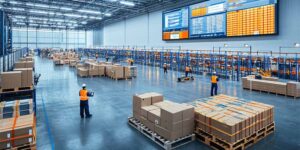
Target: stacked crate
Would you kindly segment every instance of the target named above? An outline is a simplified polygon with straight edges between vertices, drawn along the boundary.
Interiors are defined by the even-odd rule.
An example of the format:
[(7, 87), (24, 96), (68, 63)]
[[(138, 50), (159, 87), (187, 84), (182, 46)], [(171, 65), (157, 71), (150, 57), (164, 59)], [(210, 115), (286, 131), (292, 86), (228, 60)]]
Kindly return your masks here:
[(135, 66), (124, 66), (124, 77), (127, 79), (132, 78), (137, 76), (137, 67)]
[(195, 108), (196, 132), (204, 132), (228, 143), (234, 143), (242, 139), (244, 139), (255, 134), (259, 131), (265, 128), (269, 125), (274, 123), (274, 107), (270, 105), (252, 101), (247, 101), (240, 98), (223, 95), (219, 95), (213, 97), (205, 98), (194, 101), (192, 104)]
[(296, 97), (294, 98), (300, 97), (300, 83), (298, 82), (288, 82), (287, 85), (287, 95), (289, 96)]
[(23, 146), (28, 145), (28, 147), (34, 147), (35, 145), (35, 116), (34, 118), (32, 99), (26, 99), (22, 100), (19, 100), (7, 102), (1, 102), (0, 105), (0, 142), (0, 149), (12, 149), (20, 147), (18, 146)]
[(287, 83), (277, 81), (273, 81), (271, 80), (276, 80), (276, 78), (262, 78), (267, 80), (264, 80), (254, 79), (254, 77), (253, 76), (249, 76), (247, 77), (243, 77), (242, 80), (242, 85), (244, 89), (256, 90), (258, 91), (269, 92), (277, 94), (287, 95)]
[(138, 120), (150, 130), (155, 133), (169, 141), (173, 141), (182, 137), (192, 134), (194, 129), (194, 109), (192, 106), (185, 104), (180, 104), (168, 101), (164, 101), (162, 95), (157, 93), (145, 93), (147, 94), (134, 95), (133, 100), (133, 117)]

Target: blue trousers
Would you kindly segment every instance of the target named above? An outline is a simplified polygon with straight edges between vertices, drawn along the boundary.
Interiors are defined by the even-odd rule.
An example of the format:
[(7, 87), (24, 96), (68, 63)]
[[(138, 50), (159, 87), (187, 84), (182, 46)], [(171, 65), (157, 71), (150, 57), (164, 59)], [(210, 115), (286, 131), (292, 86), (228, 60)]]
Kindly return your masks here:
[(90, 115), (89, 108), (88, 100), (84, 101), (80, 101), (80, 116), (83, 117), (84, 117), (84, 112), (86, 116), (89, 116)]
[(187, 70), (185, 73), (185, 77), (188, 77), (189, 72)]
[(211, 96), (217, 95), (218, 86), (217, 83), (212, 83), (211, 88)]

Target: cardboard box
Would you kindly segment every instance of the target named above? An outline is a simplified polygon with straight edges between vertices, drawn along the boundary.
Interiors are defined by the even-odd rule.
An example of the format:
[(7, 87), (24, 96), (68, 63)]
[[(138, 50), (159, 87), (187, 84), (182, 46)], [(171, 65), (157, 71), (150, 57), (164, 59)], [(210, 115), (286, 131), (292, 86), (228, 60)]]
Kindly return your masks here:
[(9, 72), (2, 72), (1, 75), (1, 87), (2, 89), (6, 89), (17, 88), (22, 86), (21, 81), (21, 76), (22, 72), (20, 71), (13, 71)]
[(159, 108), (153, 105), (149, 105), (151, 106), (146, 106), (141, 108), (141, 116), (144, 116), (142, 117), (148, 118), (148, 112), (156, 109), (160, 109)]
[(33, 61), (27, 61), (23, 62), (17, 62), (14, 64), (14, 68), (33, 68), (34, 66), (34, 65)]
[(77, 68), (77, 74), (81, 77), (87, 77), (89, 74), (89, 70), (85, 68)]
[(154, 132), (155, 128), (155, 124), (151, 122), (148, 120), (146, 119), (148, 118), (140, 117), (140, 119), (141, 123), (149, 129)]
[(168, 105), (170, 106), (165, 106), (161, 107), (161, 120), (168, 123), (169, 124), (173, 123), (180, 122), (183, 120), (182, 109), (175, 107), (173, 106), (175, 105)]
[(182, 129), (183, 132), (182, 133), (183, 136), (185, 136), (189, 135), (193, 133), (195, 129), (195, 120), (193, 119), (189, 119), (187, 120), (183, 120), (182, 123), (183, 124)]
[(136, 110), (134, 111), (139, 112), (140, 115), (141, 111), (141, 108), (145, 106), (150, 106), (151, 104), (151, 96), (146, 93), (144, 94), (138, 95), (134, 95), (133, 98), (133, 110)]
[(91, 69), (91, 67), (88, 71), (89, 76), (98, 76), (99, 74), (97, 69)]
[(168, 130), (169, 131), (176, 131), (184, 129), (183, 128), (183, 122), (182, 121), (178, 122), (169, 122), (165, 120), (162, 120), (161, 123), (161, 127), (162, 127)]
[(124, 70), (123, 66), (120, 66), (114, 65), (111, 70), (112, 72), (112, 73), (111, 77), (115, 79), (120, 79), (124, 78)]
[(152, 105), (156, 103), (164, 101), (163, 100), (163, 95), (158, 93), (153, 92), (149, 93), (151, 94), (151, 103)]
[(24, 87), (28, 87), (33, 85), (33, 69), (31, 68), (16, 68), (18, 69), (14, 69), (14, 71), (19, 71), (23, 72), (21, 74), (21, 86)]
[(148, 118), (147, 119), (151, 122), (155, 124), (160, 125), (161, 123), (161, 110), (159, 109), (153, 109), (155, 110), (148, 111)]
[(182, 137), (182, 130), (175, 131), (173, 132), (169, 131), (158, 125), (155, 125), (155, 133), (156, 133), (166, 139), (170, 141), (173, 141), (181, 137)]
[(130, 78), (138, 76), (137, 75), (137, 67), (135, 66), (125, 66), (124, 69), (124, 77), (126, 78)]
[(133, 98), (132, 102), (133, 106), (133, 117), (137, 119), (138, 120), (140, 120), (141, 114), (141, 108), (145, 106), (150, 106), (151, 104), (151, 96), (150, 96), (146, 94), (142, 94), (140, 95), (134, 95)]

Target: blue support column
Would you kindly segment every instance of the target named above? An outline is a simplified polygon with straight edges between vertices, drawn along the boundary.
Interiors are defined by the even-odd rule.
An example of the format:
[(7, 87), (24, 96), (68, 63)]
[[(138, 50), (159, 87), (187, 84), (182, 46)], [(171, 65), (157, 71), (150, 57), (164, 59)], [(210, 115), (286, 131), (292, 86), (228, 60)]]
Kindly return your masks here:
[(227, 51), (225, 51), (225, 56), (224, 54), (225, 60), (225, 64), (224, 62), (225, 66), (224, 65), (225, 69), (225, 78), (227, 79), (228, 76), (229, 78), (228, 71), (228, 66), (227, 62), (228, 60)]
[(238, 52), (237, 66), (237, 81), (239, 81), (240, 73), (240, 52)]
[(298, 58), (298, 54), (296, 54), (296, 81), (299, 82), (299, 67)]

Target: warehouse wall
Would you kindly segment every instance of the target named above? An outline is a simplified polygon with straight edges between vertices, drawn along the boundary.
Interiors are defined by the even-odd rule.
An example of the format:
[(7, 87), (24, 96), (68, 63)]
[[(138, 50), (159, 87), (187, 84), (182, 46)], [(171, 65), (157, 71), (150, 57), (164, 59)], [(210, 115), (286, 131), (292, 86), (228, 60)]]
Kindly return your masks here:
[[(292, 46), (296, 42), (300, 42), (300, 22), (299, 18), (300, 10), (299, 8), (300, 4), (300, 0), (280, 0), (279, 31), (279, 35), (271, 36), (250, 37), (232, 38), (212, 39), (194, 40), (174, 41), (168, 42), (162, 41), (162, 11), (154, 12), (149, 14), (126, 20), (116, 23), (104, 26), (103, 32), (103, 36), (104, 40), (103, 45), (128, 45), (133, 46), (135, 45), (139, 46), (160, 47), (158, 46), (170, 47), (181, 46), (182, 48), (195, 49), (212, 49), (213, 46), (223, 46), (225, 43), (231, 46), (242, 46), (243, 44), (247, 44), (252, 45), (254, 50), (267, 50), (278, 51), (280, 46)], [(294, 50), (288, 50), (291, 51), (296, 51)], [(299, 52), (299, 48), (297, 51)]]

